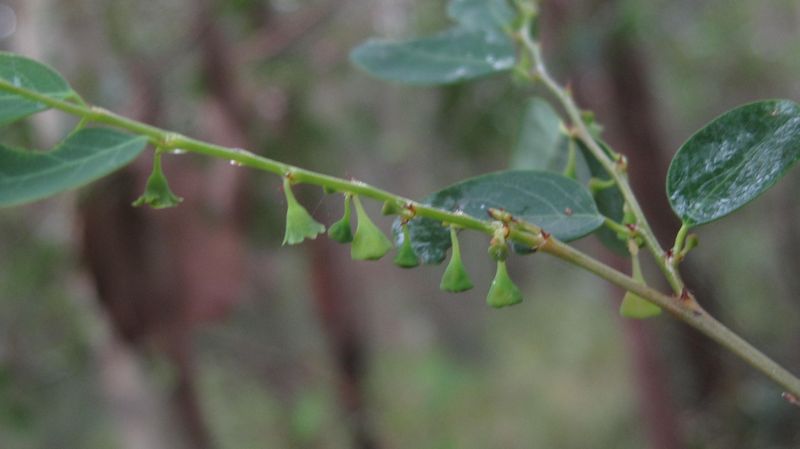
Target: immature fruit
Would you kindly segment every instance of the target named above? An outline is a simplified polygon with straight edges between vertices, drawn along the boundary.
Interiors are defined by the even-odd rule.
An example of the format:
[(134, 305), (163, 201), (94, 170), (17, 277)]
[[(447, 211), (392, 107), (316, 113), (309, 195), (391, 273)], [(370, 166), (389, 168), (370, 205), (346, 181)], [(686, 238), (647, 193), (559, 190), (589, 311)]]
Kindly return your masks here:
[(403, 242), (394, 260), (394, 263), (401, 268), (412, 268), (418, 266), (420, 262), (418, 257), (414, 251), (412, 246), (407, 224), (402, 225)]
[(133, 206), (138, 207), (146, 204), (153, 208), (158, 209), (176, 207), (184, 199), (175, 195), (171, 190), (162, 169), (160, 152), (155, 152), (152, 172), (147, 181), (145, 191), (139, 198), (132, 203)]
[(451, 239), (451, 248), (452, 248), (450, 260), (442, 277), (440, 284), (440, 289), (444, 291), (457, 293), (473, 288), (473, 284), (465, 268), (461, 258), (460, 247), (457, 239), (457, 235), (455, 227), (450, 227)]
[[(653, 317), (661, 314), (662, 309), (657, 305), (652, 303), (629, 291), (627, 291), (620, 306), (619, 312), (621, 316), (629, 318), (642, 319)], [(632, 277), (638, 281), (644, 282), (639, 261), (638, 255), (635, 251), (632, 257)]]
[(287, 244), (292, 245), (300, 243), (306, 239), (315, 239), (318, 234), (325, 232), (325, 226), (313, 219), (307, 211), (296, 199), (292, 191), (290, 182), (288, 178), (284, 177), (283, 182), (283, 188), (287, 203), (286, 228), (283, 241), (283, 245)]
[(344, 213), (341, 219), (330, 226), (328, 232), (328, 236), (335, 241), (342, 243), (350, 243), (353, 239), (350, 220), (351, 213), (350, 200), (351, 199), (349, 195), (345, 195), (344, 206)]
[(356, 195), (353, 199), (355, 204), (358, 223), (351, 247), (351, 258), (357, 260), (377, 260), (384, 256), (392, 247), (392, 243), (383, 233), (371, 220), (365, 211), (359, 199)]
[(500, 308), (510, 306), (522, 302), (523, 298), (520, 289), (513, 283), (508, 274), (505, 261), (497, 261), (497, 271), (495, 277), (492, 282), (487, 297), (487, 304), (495, 308)]

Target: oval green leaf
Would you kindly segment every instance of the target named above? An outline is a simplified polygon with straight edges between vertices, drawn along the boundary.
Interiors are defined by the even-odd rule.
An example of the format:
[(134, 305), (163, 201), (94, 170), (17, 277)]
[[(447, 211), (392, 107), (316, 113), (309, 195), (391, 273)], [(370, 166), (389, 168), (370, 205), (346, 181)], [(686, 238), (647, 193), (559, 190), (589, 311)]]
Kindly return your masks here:
[(515, 49), (510, 39), (487, 30), (457, 27), (429, 37), (402, 41), (372, 39), (355, 48), (351, 53), (351, 60), (371, 75), (381, 79), (414, 85), (435, 85), (455, 83), (508, 70), (515, 65)]
[[(0, 79), (15, 86), (36, 92), (53, 98), (64, 99), (72, 95), (73, 91), (65, 80), (55, 71), (47, 66), (32, 60), (12, 53), (0, 52)], [(46, 110), (48, 107), (40, 103), (26, 99), (10, 92), (0, 91), (0, 125), (8, 124), (32, 114)]]
[(506, 0), (451, 0), (448, 6), (447, 12), (449, 17), (465, 28), (482, 29), (493, 31), (502, 32), (504, 28), (509, 27), (515, 16), (515, 13)]
[[(519, 219), (538, 225), (558, 238), (565, 241), (575, 240), (590, 233), (602, 225), (603, 219), (589, 193), (576, 181), (554, 173), (530, 170), (513, 170), (493, 173), (469, 179), (450, 186), (427, 197), (423, 202), (430, 205), (453, 212), (458, 211), (482, 220), (488, 220), (487, 212), (488, 208), (503, 208)], [(425, 218), (418, 218), (408, 222), (408, 229), (414, 251), (424, 263), (437, 264), (443, 261), (451, 244), (450, 231), (439, 222)], [(400, 231), (400, 223), (395, 221), (395, 236)]]
[(127, 135), (110, 129), (94, 128), (80, 130), (68, 137), (50, 152), (19, 151), (0, 146), (0, 207), (17, 205), (34, 201), (71, 189), (81, 186), (106, 175), (131, 162), (147, 145), (147, 137)]
[(745, 105), (730, 111), (717, 118), (690, 138), (678, 151), (670, 165), (667, 178), (668, 198), (673, 209), (687, 225), (699, 225), (724, 217), (748, 203), (775, 184), (800, 159), (800, 105), (788, 100), (770, 100)]

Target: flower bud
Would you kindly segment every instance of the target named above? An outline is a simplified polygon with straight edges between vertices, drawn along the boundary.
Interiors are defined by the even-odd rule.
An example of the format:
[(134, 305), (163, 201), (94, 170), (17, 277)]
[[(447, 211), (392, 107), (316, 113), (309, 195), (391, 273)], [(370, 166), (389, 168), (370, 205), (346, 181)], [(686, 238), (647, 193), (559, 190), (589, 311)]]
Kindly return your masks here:
[(501, 260), (497, 262), (497, 269), (495, 277), (492, 282), (487, 297), (487, 304), (495, 308), (502, 308), (520, 303), (523, 299), (521, 291), (513, 282), (508, 274), (505, 261)]
[(402, 226), (402, 232), (403, 240), (400, 248), (394, 260), (394, 263), (401, 268), (412, 268), (419, 265), (419, 259), (413, 249), (407, 224), (405, 222)]
[(296, 199), (292, 191), (290, 182), (288, 178), (284, 176), (283, 183), (283, 188), (287, 203), (286, 227), (283, 241), (283, 245), (287, 244), (292, 245), (300, 243), (306, 239), (315, 239), (318, 234), (325, 232), (325, 226), (313, 219), (307, 211)]
[(473, 284), (463, 264), (461, 257), (459, 244), (457, 238), (457, 232), (455, 228), (451, 226), (450, 230), (451, 236), (451, 258), (442, 277), (440, 284), (440, 289), (444, 291), (456, 293), (468, 290), (473, 288)]
[(341, 219), (330, 226), (328, 230), (328, 235), (331, 239), (340, 243), (350, 243), (353, 239), (350, 220), (351, 212), (350, 201), (351, 199), (349, 194), (346, 194), (344, 201), (344, 213)]
[(161, 162), (161, 153), (157, 151), (154, 156), (153, 167), (151, 174), (147, 181), (145, 191), (139, 198), (132, 203), (133, 206), (138, 207), (146, 204), (155, 209), (169, 208), (177, 206), (184, 199), (175, 195), (171, 190), (162, 169)]
[[(626, 293), (620, 306), (619, 312), (621, 316), (629, 318), (642, 319), (653, 317), (661, 314), (662, 308), (629, 291)], [(632, 276), (636, 281), (645, 282), (642, 274), (637, 251), (632, 254)]]
[(355, 204), (358, 223), (351, 247), (351, 258), (357, 260), (377, 260), (384, 256), (392, 247), (392, 243), (383, 233), (371, 220), (365, 211), (358, 196), (353, 197)]

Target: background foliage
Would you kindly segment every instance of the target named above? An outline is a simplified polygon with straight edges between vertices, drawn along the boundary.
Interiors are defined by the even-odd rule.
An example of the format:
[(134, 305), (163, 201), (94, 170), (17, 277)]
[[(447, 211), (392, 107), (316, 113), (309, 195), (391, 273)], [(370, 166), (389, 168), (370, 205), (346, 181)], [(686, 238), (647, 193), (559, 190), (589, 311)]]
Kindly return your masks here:
[[(275, 179), (192, 158), (164, 160), (175, 191), (187, 200), (179, 210), (155, 212), (129, 209), (146, 179), (149, 158), (141, 158), (129, 171), (83, 191), (0, 213), (0, 447), (82, 447), (220, 447), (415, 447), (426, 448), (545, 447), (562, 448), (595, 447), (795, 447), (800, 440), (793, 411), (776, 399), (779, 393), (757, 374), (679, 324), (662, 318), (642, 323), (623, 322), (615, 316), (621, 293), (554, 260), (520, 259), (511, 268), (528, 300), (511, 312), (487, 310), (480, 289), (456, 297), (437, 291), (440, 269), (429, 267), (401, 274), (390, 262), (349, 262), (348, 249), (319, 241), (301, 249), (281, 247), (283, 198)], [(521, 89), (502, 77), (443, 88), (411, 89), (371, 80), (348, 63), (348, 50), (369, 36), (406, 37), (430, 34), (449, 25), (444, 1), (187, 1), (22, 0), (3, 3), (16, 11), (16, 28), (0, 44), (56, 66), (91, 102), (182, 132), (337, 175), (349, 175), (418, 198), (463, 178), (510, 166), (527, 103)], [(554, 1), (544, 2), (543, 40), (559, 79), (570, 79), (581, 103), (595, 110), (610, 143), (631, 158), (633, 180), (664, 240), (677, 229), (663, 191), (667, 163), (680, 143), (709, 119), (738, 104), (760, 98), (799, 98), (800, 7), (793, 1)], [(797, 373), (798, 268), (800, 213), (793, 195), (799, 183), (796, 172), (759, 202), (699, 231), (703, 247), (690, 256), (690, 284), (720, 317)], [(2, 131), (3, 140), (47, 147), (72, 125), (51, 113)], [(460, 245), (478, 286), (488, 284), (493, 269), (480, 236), (464, 236)], [(330, 224), (339, 217), (341, 204), (310, 189), (297, 189), (310, 210)], [(0, 8), (4, 24), (11, 8)]]

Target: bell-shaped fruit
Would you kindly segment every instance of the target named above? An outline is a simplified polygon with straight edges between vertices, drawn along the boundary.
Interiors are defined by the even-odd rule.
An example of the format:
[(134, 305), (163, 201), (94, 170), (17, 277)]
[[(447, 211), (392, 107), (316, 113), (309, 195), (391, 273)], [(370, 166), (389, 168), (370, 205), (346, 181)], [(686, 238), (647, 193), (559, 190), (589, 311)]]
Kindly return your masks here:
[(365, 211), (357, 195), (353, 199), (355, 204), (358, 223), (351, 247), (351, 257), (356, 260), (377, 260), (384, 256), (392, 247), (392, 243), (383, 233), (371, 220)]
[(353, 238), (350, 221), (351, 211), (350, 202), (351, 204), (351, 198), (349, 194), (346, 193), (344, 203), (344, 213), (341, 219), (330, 226), (328, 230), (328, 236), (335, 241), (342, 243), (347, 243), (352, 242)]
[(412, 247), (410, 235), (407, 224), (402, 224), (402, 232), (403, 240), (401, 245), (394, 260), (394, 263), (401, 268), (412, 268), (417, 266), (420, 264), (419, 259)]
[(451, 246), (452, 248), (450, 260), (442, 277), (440, 284), (440, 289), (444, 291), (453, 292), (461, 292), (473, 288), (473, 284), (465, 268), (461, 258), (460, 247), (457, 238), (457, 233), (455, 227), (450, 227), (451, 237)]
[(139, 198), (132, 203), (133, 206), (138, 207), (146, 204), (153, 208), (158, 209), (176, 207), (184, 199), (175, 195), (171, 190), (162, 169), (161, 162), (161, 153), (157, 151), (154, 157), (153, 167), (152, 172), (147, 181), (145, 191)]
[(325, 226), (313, 219), (307, 211), (296, 199), (292, 191), (290, 182), (288, 178), (284, 176), (283, 183), (283, 188), (287, 203), (286, 227), (283, 241), (283, 245), (287, 244), (292, 245), (300, 243), (306, 239), (315, 239), (318, 234), (325, 232)]
[[(620, 306), (619, 312), (621, 316), (629, 318), (642, 319), (653, 317), (661, 314), (662, 308), (629, 291), (626, 293)], [(632, 256), (632, 278), (643, 283), (644, 279), (641, 270), (638, 255), (635, 251)]]
[(508, 274), (505, 261), (497, 261), (497, 271), (495, 277), (492, 282), (487, 297), (487, 304), (495, 308), (500, 308), (510, 306), (522, 302), (523, 298), (520, 290), (513, 282)]

